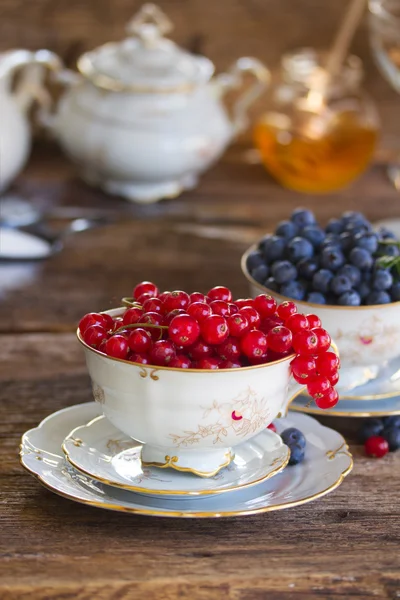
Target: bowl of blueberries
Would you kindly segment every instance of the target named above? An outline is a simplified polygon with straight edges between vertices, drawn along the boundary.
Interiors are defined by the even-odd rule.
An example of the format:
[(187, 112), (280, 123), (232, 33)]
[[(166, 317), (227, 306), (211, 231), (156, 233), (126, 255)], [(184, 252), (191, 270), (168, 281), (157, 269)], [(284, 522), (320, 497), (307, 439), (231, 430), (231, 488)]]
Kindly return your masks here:
[(400, 359), (400, 241), (392, 232), (385, 228), (376, 229), (361, 212), (346, 211), (339, 218), (333, 218), (324, 226), (318, 224), (313, 212), (304, 208), (297, 208), (288, 219), (280, 222), (273, 233), (269, 233), (246, 251), (242, 258), (242, 270), (249, 282), (252, 297), (262, 292), (271, 294), (279, 303), (294, 299), (300, 312), (317, 314), (337, 345), (341, 359), (341, 374), (338, 386), (339, 393), (350, 390), (379, 376), (380, 371), (392, 362), (395, 366)]

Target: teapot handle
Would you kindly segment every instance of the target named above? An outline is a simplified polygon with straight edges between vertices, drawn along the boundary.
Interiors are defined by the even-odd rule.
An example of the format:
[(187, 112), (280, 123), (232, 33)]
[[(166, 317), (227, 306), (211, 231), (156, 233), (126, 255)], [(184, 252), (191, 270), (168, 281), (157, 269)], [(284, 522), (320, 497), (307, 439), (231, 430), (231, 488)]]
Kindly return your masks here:
[(241, 93), (233, 108), (233, 116), (234, 136), (238, 135), (246, 129), (248, 125), (248, 117), (247, 112), (249, 108), (268, 86), (271, 78), (270, 72), (264, 64), (256, 58), (246, 57), (242, 57), (236, 61), (228, 71), (216, 77), (215, 82), (219, 88), (222, 95), (228, 91), (242, 87), (243, 83), (243, 75), (247, 73), (253, 75), (256, 80), (254, 84)]

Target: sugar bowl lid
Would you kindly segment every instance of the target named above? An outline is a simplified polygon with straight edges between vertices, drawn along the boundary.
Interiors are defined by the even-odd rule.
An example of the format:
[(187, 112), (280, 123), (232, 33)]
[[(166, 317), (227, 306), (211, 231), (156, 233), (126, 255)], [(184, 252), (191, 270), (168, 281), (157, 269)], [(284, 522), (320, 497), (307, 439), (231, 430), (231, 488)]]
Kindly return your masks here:
[(172, 24), (165, 14), (155, 4), (145, 4), (128, 24), (127, 31), (132, 35), (120, 42), (109, 43), (81, 56), (78, 62), (78, 70), (96, 86), (109, 91), (120, 92), (129, 91), (143, 93), (189, 91), (201, 83), (208, 81), (213, 74), (214, 66), (207, 58), (190, 54), (163, 36), (172, 29)]

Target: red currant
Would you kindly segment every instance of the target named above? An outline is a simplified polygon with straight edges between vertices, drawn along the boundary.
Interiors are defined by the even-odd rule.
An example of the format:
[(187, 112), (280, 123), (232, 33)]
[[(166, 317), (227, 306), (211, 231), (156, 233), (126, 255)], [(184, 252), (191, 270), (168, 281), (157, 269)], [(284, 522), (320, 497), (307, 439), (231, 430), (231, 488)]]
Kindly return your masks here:
[(219, 369), (220, 365), (222, 362), (220, 358), (212, 357), (208, 358), (204, 358), (199, 360), (196, 365), (196, 368), (200, 369), (204, 369), (213, 370)]
[(264, 332), (266, 334), (272, 329), (277, 326), (284, 325), (284, 321), (274, 314), (273, 316), (263, 319), (260, 326), (260, 330)]
[(226, 302), (231, 302), (232, 300), (232, 294), (230, 290), (226, 287), (222, 286), (216, 286), (209, 291), (207, 295), (211, 301), (216, 300), (222, 300)]
[(169, 291), (163, 291), (158, 297), (159, 300), (163, 303), (164, 303), (165, 299), (168, 297), (171, 292)]
[(224, 360), (220, 363), (219, 368), (222, 369), (240, 368), (243, 366), (241, 362), (238, 360)]
[(240, 346), (242, 353), (250, 359), (259, 359), (265, 356), (267, 349), (267, 339), (264, 333), (258, 330), (254, 329), (244, 334), (240, 340)]
[(271, 423), (266, 427), (276, 433), (277, 431), (277, 430), (274, 424), (272, 423)]
[(256, 329), (260, 326), (261, 320), (260, 316), (256, 309), (252, 307), (245, 307), (240, 309), (238, 314), (244, 315), (248, 320), (250, 325), (251, 330), (252, 329)]
[(151, 292), (148, 292), (141, 294), (137, 300), (137, 302), (141, 305), (142, 305), (148, 300), (152, 299), (154, 296)]
[(168, 366), (172, 359), (176, 357), (176, 352), (174, 344), (169, 340), (160, 340), (155, 342), (150, 352), (150, 356), (152, 363), (158, 366)]
[(142, 328), (137, 328), (130, 332), (128, 338), (128, 343), (131, 350), (135, 353), (148, 353), (152, 346), (152, 340), (151, 336), (149, 332)]
[(261, 318), (265, 318), (270, 316), (274, 314), (276, 310), (277, 306), (275, 299), (271, 296), (267, 294), (259, 294), (254, 300), (254, 307), (258, 312), (260, 314)]
[(227, 322), (229, 329), (231, 335), (235, 337), (240, 337), (250, 329), (250, 324), (246, 316), (239, 312), (235, 314), (228, 317)]
[(212, 309), (209, 305), (204, 302), (195, 302), (189, 305), (187, 309), (187, 313), (199, 322), (199, 323), (212, 314)]
[(189, 353), (193, 360), (201, 360), (202, 358), (206, 358), (210, 357), (214, 355), (214, 350), (211, 345), (207, 344), (204, 340), (200, 338), (188, 349)]
[(151, 293), (152, 297), (157, 297), (159, 292), (158, 288), (157, 287), (154, 283), (148, 281), (144, 281), (136, 285), (136, 286), (133, 291), (133, 297), (138, 300), (140, 296), (145, 293)]
[(104, 348), (107, 355), (111, 357), (122, 359), (126, 359), (128, 354), (129, 348), (128, 342), (125, 336), (119, 334), (115, 334), (106, 341)]
[(318, 351), (318, 339), (314, 332), (309, 330), (302, 330), (294, 334), (292, 343), (294, 351), (298, 354), (305, 354), (307, 355), (312, 354), (316, 354)]
[(185, 310), (181, 309), (175, 309), (170, 312), (164, 317), (165, 323), (167, 325), (169, 325), (171, 323), (172, 319), (179, 315), (186, 315), (188, 314)]
[(339, 379), (339, 372), (337, 371), (333, 373), (329, 375), (328, 374), (328, 378), (331, 384), (331, 386), (335, 386), (338, 383)]
[(238, 359), (241, 353), (239, 341), (236, 337), (229, 336), (223, 343), (217, 346), (216, 350), (218, 354), (222, 359), (227, 360), (234, 360)]
[(309, 323), (307, 317), (304, 315), (299, 313), (295, 313), (288, 318), (285, 323), (285, 326), (291, 330), (293, 334), (299, 331), (309, 329)]
[(292, 346), (292, 333), (287, 327), (283, 326), (277, 326), (270, 330), (267, 335), (266, 340), (267, 338), (268, 348), (274, 352), (283, 353), (289, 352)]
[(327, 331), (320, 327), (312, 330), (313, 333), (317, 336), (318, 340), (318, 344), (317, 353), (319, 354), (327, 351), (329, 348), (331, 344), (331, 338)]
[(169, 366), (172, 368), (176, 368), (189, 369), (192, 367), (192, 363), (189, 357), (185, 355), (181, 354), (179, 354), (174, 358), (170, 361)]
[(286, 321), (289, 317), (297, 312), (297, 308), (295, 303), (291, 301), (285, 301), (277, 307), (277, 313), (279, 317)]
[(208, 298), (208, 297), (203, 294), (199, 292), (194, 292), (189, 295), (190, 300), (190, 303), (201, 302), (207, 303), (209, 299)]
[(365, 451), (367, 455), (376, 458), (380, 458), (386, 455), (389, 451), (389, 445), (387, 441), (383, 437), (379, 436), (372, 436), (366, 440), (365, 445)]
[(94, 325), (98, 325), (106, 329), (110, 329), (113, 323), (113, 319), (109, 315), (97, 313), (88, 313), (80, 320), (79, 325), (79, 330), (82, 335), (89, 327)]
[(173, 342), (179, 346), (185, 347), (193, 345), (200, 336), (200, 327), (198, 322), (194, 318), (189, 315), (178, 315), (170, 322), (168, 331), (169, 337)]
[[(152, 312), (144, 313), (139, 320), (138, 323), (143, 324), (147, 324), (160, 326), (164, 325), (164, 320), (163, 316), (158, 313)], [(149, 328), (149, 332), (153, 340), (158, 340), (161, 336), (162, 338), (163, 330), (157, 327)]]
[(113, 320), (113, 324), (111, 330), (112, 332), (116, 332), (119, 329), (124, 325), (123, 318), (121, 317), (115, 317)]
[(316, 363), (317, 373), (328, 377), (333, 374), (336, 373), (339, 367), (339, 359), (334, 352), (329, 351), (316, 356)]
[(143, 354), (134, 353), (129, 356), (128, 360), (131, 362), (142, 364), (151, 364), (150, 356)]
[(203, 339), (209, 344), (214, 345), (218, 345), (225, 341), (229, 334), (229, 331), (226, 319), (220, 315), (213, 314), (205, 319), (200, 325)]
[(108, 335), (105, 329), (99, 325), (92, 325), (85, 330), (82, 336), (86, 344), (94, 348), (98, 348), (102, 342), (108, 338)]
[(328, 378), (323, 376), (316, 376), (307, 382), (307, 390), (310, 395), (315, 399), (320, 398), (332, 387)]
[(218, 314), (225, 317), (225, 318), (229, 316), (230, 314), (230, 310), (229, 305), (227, 302), (220, 300), (215, 300), (210, 302), (210, 308), (212, 309), (212, 313), (214, 314)]
[(254, 307), (254, 301), (252, 298), (248, 298), (246, 299), (241, 299), (235, 300), (235, 304), (238, 308), (240, 310), (241, 308), (248, 307)]
[(143, 309), (138, 307), (134, 307), (127, 309), (123, 316), (123, 324), (125, 325), (136, 324), (140, 319), (144, 313)]
[(317, 315), (313, 314), (308, 314), (306, 316), (309, 323), (309, 328), (312, 329), (319, 327), (321, 327), (321, 321)]
[(320, 396), (314, 399), (317, 406), (322, 409), (328, 409), (334, 407), (337, 403), (339, 399), (338, 393), (335, 388), (330, 387), (326, 392)]
[(228, 303), (229, 311), (229, 316), (231, 316), (237, 313), (239, 309), (235, 303)]
[(187, 309), (190, 301), (189, 295), (183, 291), (178, 290), (176, 291), (170, 292), (163, 302), (164, 306), (164, 312), (167, 313), (175, 309)]
[(291, 362), (291, 367), (293, 375), (298, 383), (305, 383), (312, 377), (316, 376), (316, 364), (314, 358), (311, 356), (303, 356), (299, 355), (294, 358)]
[(158, 298), (152, 297), (154, 298), (147, 299), (143, 304), (143, 308), (144, 312), (152, 312), (163, 313), (163, 305), (162, 301)]

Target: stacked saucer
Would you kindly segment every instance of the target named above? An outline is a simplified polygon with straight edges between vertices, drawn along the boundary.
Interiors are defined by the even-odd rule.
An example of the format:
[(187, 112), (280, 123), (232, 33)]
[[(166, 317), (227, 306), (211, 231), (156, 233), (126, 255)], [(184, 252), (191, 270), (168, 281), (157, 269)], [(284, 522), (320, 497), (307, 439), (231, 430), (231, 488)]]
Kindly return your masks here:
[(313, 418), (302, 414), (292, 413), (276, 421), (277, 432), (294, 426), (302, 431), (307, 441), (305, 461), (295, 466), (287, 466), (290, 452), (277, 434), (268, 429), (236, 447), (234, 461), (212, 477), (205, 478), (167, 468), (143, 466), (140, 458), (142, 445), (121, 432), (104, 417), (98, 404), (90, 402), (59, 411), (49, 416), (37, 427), (26, 432), (22, 438), (20, 455), (22, 465), (46, 487), (58, 494), (81, 503), (113, 510), (146, 515), (174, 517), (218, 517), (237, 516), (282, 509), (312, 501), (334, 490), (351, 470), (353, 462), (344, 438), (337, 432), (320, 424)]

